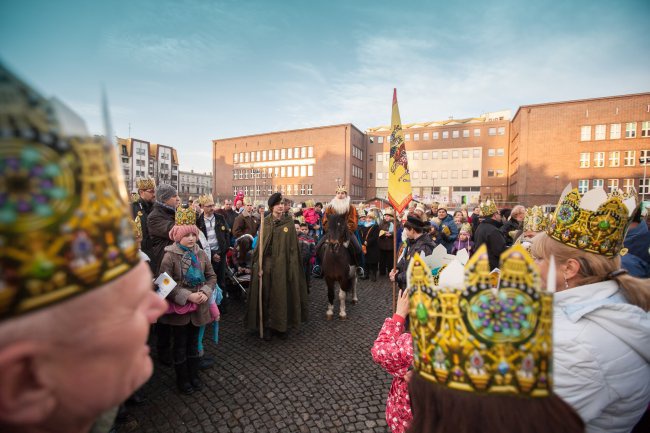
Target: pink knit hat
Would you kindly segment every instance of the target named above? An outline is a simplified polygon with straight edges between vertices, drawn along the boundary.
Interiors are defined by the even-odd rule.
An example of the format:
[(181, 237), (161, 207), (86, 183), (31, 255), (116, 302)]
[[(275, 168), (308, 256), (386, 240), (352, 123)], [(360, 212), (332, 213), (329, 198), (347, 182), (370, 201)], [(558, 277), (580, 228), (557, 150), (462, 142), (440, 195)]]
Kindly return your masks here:
[(198, 239), (199, 233), (199, 228), (195, 225), (174, 225), (172, 229), (170, 230), (169, 234), (169, 238), (179, 243), (182, 238), (191, 233), (194, 233)]

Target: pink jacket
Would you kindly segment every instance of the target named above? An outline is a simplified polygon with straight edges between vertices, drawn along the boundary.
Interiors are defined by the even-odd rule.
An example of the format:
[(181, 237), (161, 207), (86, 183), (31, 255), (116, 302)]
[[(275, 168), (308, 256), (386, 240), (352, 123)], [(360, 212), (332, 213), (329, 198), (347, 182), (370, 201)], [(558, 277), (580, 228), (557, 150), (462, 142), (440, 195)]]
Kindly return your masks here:
[(391, 375), (393, 379), (386, 403), (386, 421), (393, 433), (404, 433), (408, 427), (412, 418), (408, 386), (405, 377), (413, 363), (413, 355), (412, 338), (410, 332), (404, 332), (404, 318), (396, 314), (391, 318), (387, 318), (371, 350), (374, 362), (378, 364)]
[(303, 211), (303, 215), (307, 224), (313, 225), (317, 223), (319, 218), (319, 216), (316, 212), (314, 208), (308, 208)]

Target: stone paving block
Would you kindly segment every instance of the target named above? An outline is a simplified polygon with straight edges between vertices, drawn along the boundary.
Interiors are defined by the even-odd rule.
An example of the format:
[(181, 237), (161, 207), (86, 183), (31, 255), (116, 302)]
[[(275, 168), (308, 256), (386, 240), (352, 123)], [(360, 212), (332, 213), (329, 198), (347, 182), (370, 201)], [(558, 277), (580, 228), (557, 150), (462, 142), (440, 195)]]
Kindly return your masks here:
[[(360, 302), (356, 305), (347, 304), (348, 320), (325, 320), (327, 297), (324, 280), (314, 280), (310, 296), (310, 320), (299, 329), (290, 331), (287, 340), (274, 339), (266, 343), (243, 328), (244, 303), (231, 302), (220, 324), (219, 343), (215, 345), (211, 340), (212, 332), (209, 326), (204, 343), (206, 353), (215, 357), (216, 366), (200, 373), (206, 385), (200, 393), (184, 396), (177, 394), (173, 369), (155, 363), (155, 374), (143, 389), (150, 401), (146, 405), (132, 408), (131, 412), (140, 424), (140, 431), (156, 433), (205, 432), (233, 433), (310, 432), (387, 432), (384, 410), (391, 377), (372, 361), (370, 349), (384, 321), (391, 313), (391, 285), (385, 277), (376, 283), (359, 281), (358, 290)], [(339, 307), (336, 299), (335, 315)]]

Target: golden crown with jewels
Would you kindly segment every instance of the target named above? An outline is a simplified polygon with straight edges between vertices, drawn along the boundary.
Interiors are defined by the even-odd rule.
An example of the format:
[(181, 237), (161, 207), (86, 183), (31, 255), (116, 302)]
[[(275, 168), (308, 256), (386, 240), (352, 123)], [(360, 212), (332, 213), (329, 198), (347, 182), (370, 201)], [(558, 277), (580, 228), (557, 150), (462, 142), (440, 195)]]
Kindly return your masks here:
[(617, 255), (623, 248), (623, 242), (633, 214), (637, 207), (636, 192), (625, 194), (618, 190), (608, 194), (601, 188), (592, 189), (583, 195), (569, 184), (562, 193), (556, 210), (551, 218), (546, 232), (552, 238), (568, 246), (589, 252), (610, 257)]
[(181, 205), (177, 207), (175, 214), (175, 225), (196, 225), (196, 212), (190, 207), (186, 205)]
[(417, 254), (409, 265), (410, 327), (414, 348), (414, 366), (420, 375), (431, 382), (457, 390), (491, 394), (510, 394), (531, 397), (547, 397), (552, 387), (552, 294), (540, 290), (539, 271), (528, 253), (520, 246), (513, 246), (501, 255), (500, 277), (496, 280), (490, 271), (487, 249), (483, 244), (463, 268), (460, 262), (450, 262), (441, 273), (438, 287), (434, 286), (433, 279), (426, 263)]
[(71, 112), (57, 101), (45, 99), (0, 64), (0, 179), (0, 321), (50, 305), (96, 288), (122, 275), (139, 263), (127, 193), (114, 147), (108, 140), (90, 137)]
[(200, 205), (214, 205), (215, 203), (212, 194), (206, 194), (204, 195), (200, 195), (197, 200)]
[(153, 178), (148, 177), (146, 178), (137, 178), (136, 181), (136, 186), (138, 190), (155, 190), (156, 186), (155, 181)]
[(480, 211), (482, 216), (485, 217), (490, 217), (495, 213), (498, 211), (496, 204), (490, 200), (485, 201), (487, 202), (481, 202), (479, 205)]
[(336, 193), (346, 193), (348, 192), (346, 187), (343, 185), (341, 185), (336, 188)]
[(548, 220), (541, 207), (537, 206), (526, 208), (526, 212), (523, 223), (523, 232), (538, 232), (545, 231), (548, 225)]

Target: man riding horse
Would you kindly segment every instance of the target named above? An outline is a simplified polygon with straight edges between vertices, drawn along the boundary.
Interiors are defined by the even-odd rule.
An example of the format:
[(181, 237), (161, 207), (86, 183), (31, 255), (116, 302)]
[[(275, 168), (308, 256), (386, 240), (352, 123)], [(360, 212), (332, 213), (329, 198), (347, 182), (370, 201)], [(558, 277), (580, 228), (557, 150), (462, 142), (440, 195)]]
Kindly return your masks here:
[[(358, 215), (355, 207), (351, 205), (347, 190), (345, 186), (339, 186), (336, 190), (336, 195), (331, 201), (325, 211), (323, 218), (323, 229), (326, 233), (328, 229), (328, 217), (336, 214), (341, 215), (345, 215), (346, 218), (350, 241), (347, 247), (355, 265), (358, 266), (360, 262), (359, 256), (361, 252), (361, 248), (358, 240), (354, 233), (357, 228), (358, 220)], [(320, 248), (326, 237), (322, 236), (316, 248), (317, 256), (320, 252)]]

